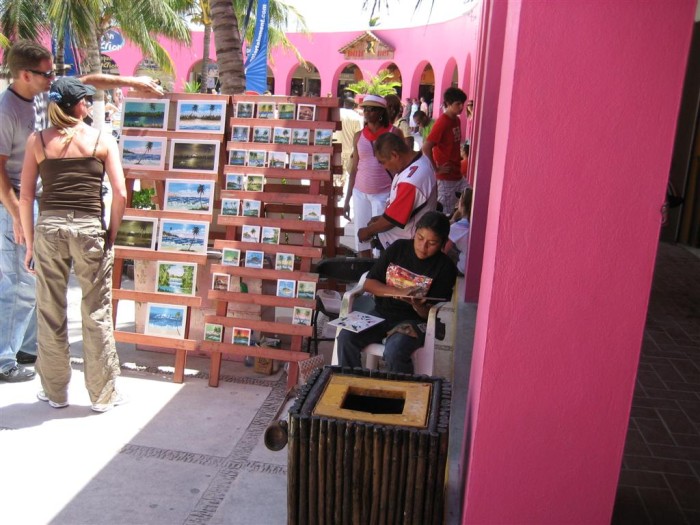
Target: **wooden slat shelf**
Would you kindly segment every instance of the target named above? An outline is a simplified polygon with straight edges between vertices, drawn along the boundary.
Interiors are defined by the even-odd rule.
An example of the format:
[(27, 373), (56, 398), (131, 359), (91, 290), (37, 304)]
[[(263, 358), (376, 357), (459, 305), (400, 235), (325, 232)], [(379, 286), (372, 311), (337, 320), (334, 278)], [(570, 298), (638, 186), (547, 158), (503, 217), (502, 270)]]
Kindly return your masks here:
[(296, 219), (284, 219), (261, 217), (225, 216), (218, 216), (218, 224), (226, 226), (233, 226), (254, 225), (274, 227), (278, 227), (284, 232), (292, 231), (293, 232), (306, 232), (323, 233), (325, 230), (325, 222), (315, 221), (303, 221)]
[(125, 172), (125, 178), (128, 180), (132, 179), (137, 180), (147, 179), (156, 181), (164, 181), (167, 179), (175, 179), (179, 180), (188, 179), (194, 180), (217, 181), (219, 180), (219, 173), (196, 173), (181, 171), (155, 170), (138, 170), (130, 169)]
[(278, 334), (296, 336), (303, 336), (310, 335), (312, 331), (311, 326), (299, 325), (293, 325), (289, 323), (274, 322), (252, 319), (228, 317), (226, 316), (207, 315), (204, 322), (211, 323), (220, 324), (228, 328), (236, 327), (247, 328), (269, 334)]
[[(249, 243), (241, 241), (237, 241), (217, 239), (214, 244), (214, 248), (218, 250), (225, 248), (235, 248), (243, 251), (250, 249), (261, 251), (271, 255), (279, 252), (290, 253), (296, 256), (312, 258), (318, 258), (322, 256), (322, 248), (284, 244), (282, 245), (274, 245), (255, 243)], [(276, 249), (270, 250), (273, 245)], [(257, 272), (261, 270), (250, 269)], [(278, 247), (284, 247), (283, 251)], [(313, 279), (304, 279), (308, 281)], [(313, 274), (317, 278), (317, 274)]]
[(134, 249), (115, 246), (115, 259), (128, 259), (152, 261), (187, 262), (199, 264), (206, 264), (207, 258), (207, 254), (197, 254), (189, 252), (176, 252)]
[(127, 216), (146, 217), (162, 219), (172, 219), (205, 222), (211, 223), (213, 219), (211, 214), (206, 214), (186, 212), (179, 212), (160, 210), (149, 210), (134, 208), (126, 208), (124, 215)]
[(259, 269), (217, 264), (212, 264), (211, 267), (212, 272), (221, 273), (243, 277), (272, 280), (283, 279), (307, 281), (314, 282), (318, 282), (319, 277), (317, 273), (297, 271), (288, 271), (269, 269)]
[(306, 203), (316, 203), (326, 205), (328, 202), (328, 196), (321, 194), (296, 193), (264, 192), (255, 192), (235, 190), (222, 190), (220, 194), (221, 198), (234, 198), (258, 200), (265, 204), (271, 203), (304, 205)]
[(164, 337), (150, 335), (132, 332), (114, 330), (115, 338), (118, 342), (146, 345), (177, 350), (194, 351), (199, 351), (200, 341), (185, 339), (179, 339)]
[(210, 341), (203, 341), (199, 350), (205, 352), (217, 352), (244, 357), (245, 356), (261, 357), (291, 362), (303, 361), (309, 358), (308, 354), (304, 352), (265, 347), (238, 345), (227, 343), (218, 343)]
[(221, 141), (222, 135), (218, 133), (201, 133), (186, 131), (173, 131), (146, 129), (125, 128), (121, 132), (121, 136), (134, 137), (157, 137), (171, 139), (183, 139), (206, 140), (212, 140)]
[(232, 303), (252, 304), (262, 306), (283, 307), (292, 308), (297, 306), (309, 308), (315, 308), (315, 300), (292, 298), (287, 298), (269, 295), (213, 290), (208, 291), (208, 299), (220, 300)]
[(329, 154), (333, 153), (333, 145), (323, 145), (319, 146), (313, 145), (296, 145), (288, 144), (266, 143), (238, 142), (229, 141), (226, 146), (227, 151), (244, 149), (249, 150), (259, 150), (292, 153), (292, 152), (307, 153), (311, 155), (315, 153), (325, 153)]
[(172, 304), (197, 308), (201, 307), (202, 297), (194, 296), (186, 296), (170, 294), (159, 292), (147, 292), (131, 290), (116, 289), (112, 291), (112, 299), (121, 300), (132, 300), (136, 302), (149, 303), (149, 302), (167, 304)]
[(224, 174), (255, 174), (264, 175), (269, 178), (279, 179), (296, 180), (327, 181), (329, 177), (330, 170), (294, 170), (279, 168), (256, 167), (227, 165), (224, 168)]

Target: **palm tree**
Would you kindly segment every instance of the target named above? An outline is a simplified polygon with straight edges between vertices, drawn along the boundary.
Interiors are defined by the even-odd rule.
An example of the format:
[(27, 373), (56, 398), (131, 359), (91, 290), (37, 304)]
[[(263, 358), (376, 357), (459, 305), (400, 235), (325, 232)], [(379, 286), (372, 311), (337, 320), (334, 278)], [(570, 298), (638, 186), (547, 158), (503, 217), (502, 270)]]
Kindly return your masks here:
[(192, 235), (190, 243), (186, 251), (191, 251), (191, 249), (201, 230), (202, 229), (198, 226), (192, 226)]
[(200, 209), (203, 209), (202, 203), (201, 203), (203, 195), (205, 190), (205, 186), (203, 184), (199, 184), (197, 188), (197, 193), (200, 197), (199, 203), (200, 205)]
[(145, 155), (151, 151), (153, 147), (154, 143), (155, 142), (149, 141), (145, 143), (144, 152), (140, 155), (139, 160), (135, 163), (139, 165), (142, 161)]
[(193, 104), (192, 107), (191, 116), (193, 119), (197, 117), (197, 115), (199, 108), (198, 104)]
[(215, 104), (211, 104), (209, 107), (209, 114), (212, 119), (213, 117), (213, 113), (217, 106)]

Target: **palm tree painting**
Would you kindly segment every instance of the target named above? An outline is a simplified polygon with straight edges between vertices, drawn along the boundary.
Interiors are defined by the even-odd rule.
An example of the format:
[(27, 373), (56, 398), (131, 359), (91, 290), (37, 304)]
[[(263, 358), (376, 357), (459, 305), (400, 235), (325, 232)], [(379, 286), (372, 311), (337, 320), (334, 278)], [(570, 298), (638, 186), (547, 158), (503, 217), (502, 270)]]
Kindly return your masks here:
[(207, 133), (221, 133), (224, 131), (225, 118), (225, 102), (210, 103), (206, 107), (206, 111), (203, 104), (187, 101), (179, 101), (176, 123), (176, 130), (181, 131), (187, 131)]
[(130, 137), (124, 136), (120, 142), (121, 155), (123, 168), (136, 168), (142, 170), (160, 170), (164, 169), (166, 145), (166, 138), (151, 137), (147, 138), (141, 137)]
[(163, 130), (167, 129), (169, 106), (169, 101), (147, 102), (135, 99), (133, 100), (126, 100), (123, 107), (122, 128), (148, 129)]
[(164, 209), (170, 211), (181, 211), (201, 213), (212, 213), (214, 190), (214, 181), (180, 180), (168, 179), (166, 182), (164, 204)]
[(192, 247), (193, 243), (197, 240), (197, 238), (199, 235), (200, 231), (200, 227), (198, 226), (193, 226), (191, 229), (191, 239), (192, 239), (188, 248), (186, 251), (192, 251)]
[(208, 231), (209, 223), (205, 222), (189, 221), (170, 219), (162, 219), (162, 229), (158, 247), (159, 251), (174, 251), (202, 253), (206, 253), (207, 249)]

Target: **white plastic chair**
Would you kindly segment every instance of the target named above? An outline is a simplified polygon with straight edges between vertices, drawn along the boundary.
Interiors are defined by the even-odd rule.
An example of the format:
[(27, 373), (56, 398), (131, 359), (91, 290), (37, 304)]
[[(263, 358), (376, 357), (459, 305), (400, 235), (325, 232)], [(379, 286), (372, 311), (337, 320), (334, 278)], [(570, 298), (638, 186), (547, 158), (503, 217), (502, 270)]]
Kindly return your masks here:
[[(414, 373), (420, 375), (432, 375), (434, 367), (435, 337), (439, 310), (453, 301), (456, 290), (456, 284), (452, 300), (435, 304), (430, 309), (428, 318), (424, 345), (413, 352), (412, 357), (414, 368)], [(364, 285), (367, 275), (367, 271), (354, 288), (345, 292), (342, 301), (339, 316), (345, 316), (352, 311), (355, 298), (364, 293)], [(383, 357), (384, 351), (384, 343), (373, 343), (364, 348), (366, 363), (366, 368), (377, 368), (379, 358)], [(332, 359), (333, 366), (339, 364), (337, 334), (341, 331), (338, 330), (334, 344)]]

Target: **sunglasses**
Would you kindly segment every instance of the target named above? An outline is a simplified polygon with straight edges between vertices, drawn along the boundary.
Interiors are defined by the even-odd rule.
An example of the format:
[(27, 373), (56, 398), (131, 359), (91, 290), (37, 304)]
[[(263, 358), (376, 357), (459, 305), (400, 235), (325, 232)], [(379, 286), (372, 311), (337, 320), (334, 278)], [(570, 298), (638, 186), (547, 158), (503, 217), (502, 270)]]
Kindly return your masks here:
[(364, 108), (363, 106), (363, 111), (368, 112), (378, 112), (382, 110), (383, 108), (372, 106), (365, 106)]
[(31, 69), (26, 69), (31, 73), (41, 76), (48, 79), (56, 76), (56, 71), (54, 70), (43, 72)]

